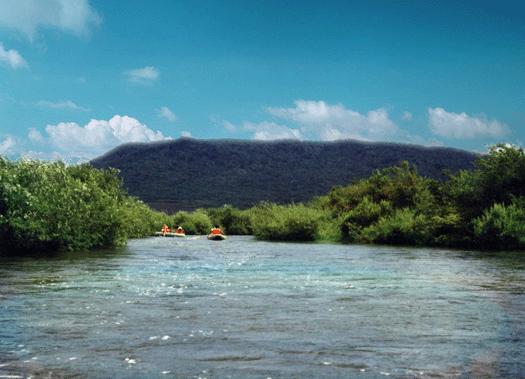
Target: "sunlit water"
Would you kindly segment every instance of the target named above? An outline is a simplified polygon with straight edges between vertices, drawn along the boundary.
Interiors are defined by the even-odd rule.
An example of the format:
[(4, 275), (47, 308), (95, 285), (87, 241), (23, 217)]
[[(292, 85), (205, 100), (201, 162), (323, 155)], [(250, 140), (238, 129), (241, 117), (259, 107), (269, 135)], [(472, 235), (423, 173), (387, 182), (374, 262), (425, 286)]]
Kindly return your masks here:
[(0, 258), (0, 377), (175, 377), (186, 378), (421, 377), (525, 377), (525, 254), (515, 253), (486, 254), (430, 249), (312, 244), (263, 243), (247, 237), (232, 237), (226, 241), (212, 242), (205, 239), (178, 239), (158, 238), (130, 241), (125, 249), (39, 258)]

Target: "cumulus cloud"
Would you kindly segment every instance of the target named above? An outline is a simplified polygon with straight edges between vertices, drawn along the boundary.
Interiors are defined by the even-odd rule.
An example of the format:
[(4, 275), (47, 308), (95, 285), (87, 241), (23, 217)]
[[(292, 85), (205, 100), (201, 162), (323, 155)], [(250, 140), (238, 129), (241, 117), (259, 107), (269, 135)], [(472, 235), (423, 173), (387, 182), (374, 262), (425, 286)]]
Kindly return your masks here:
[(15, 140), (12, 137), (8, 136), (1, 140), (0, 143), (0, 155), (8, 154), (16, 144)]
[[(127, 116), (114, 115), (110, 120), (97, 120), (93, 119), (85, 125), (81, 126), (73, 122), (64, 122), (54, 125), (47, 125), (45, 139), (49, 144), (54, 149), (63, 156), (69, 157), (68, 159), (75, 158), (87, 160), (97, 156), (122, 143), (135, 142), (149, 142), (167, 139), (160, 131), (154, 131), (134, 118)], [(39, 139), (37, 131), (33, 131), (33, 136)]]
[(38, 143), (44, 142), (44, 138), (42, 134), (37, 130), (34, 128), (30, 128), (28, 133), (28, 137), (31, 142)]
[(0, 9), (0, 26), (13, 29), (25, 35), (28, 39), (32, 40), (39, 28), (54, 28), (77, 35), (88, 35), (92, 26), (96, 26), (100, 24), (101, 18), (98, 14), (91, 6), (88, 0), (3, 0)]
[(78, 105), (72, 101), (71, 100), (67, 100), (54, 102), (43, 100), (37, 101), (37, 105), (43, 107), (53, 109), (72, 110), (85, 111), (89, 111), (89, 108), (86, 108)]
[(181, 137), (187, 138), (191, 138), (192, 136), (191, 132), (187, 131), (182, 131), (181, 133)]
[(428, 108), (428, 114), (429, 126), (433, 134), (444, 137), (460, 139), (470, 139), (484, 137), (500, 137), (509, 133), (509, 128), (503, 123), (496, 120), (490, 120), (483, 116), (477, 117), (471, 116), (463, 112), (459, 113), (448, 112), (442, 108)]
[(223, 121), (222, 124), (226, 131), (233, 133), (237, 131), (237, 126), (232, 123), (228, 121)]
[(304, 138), (299, 130), (290, 128), (289, 127), (272, 122), (268, 122), (254, 123), (246, 122), (243, 126), (244, 130), (253, 132), (253, 138), (257, 140), (273, 140), (292, 139), (296, 139), (300, 140)]
[(19, 52), (13, 49), (7, 50), (0, 41), (0, 61), (7, 65), (11, 68), (16, 69), (20, 68), (27, 67), (27, 63), (24, 59), (19, 53)]
[(402, 116), (402, 120), (409, 121), (411, 121), (413, 117), (412, 113), (407, 111), (404, 111)]
[(129, 70), (124, 73), (128, 80), (129, 81), (136, 84), (151, 84), (158, 79), (160, 74), (158, 69), (152, 66), (145, 66), (145, 67)]
[(299, 127), (301, 133), (308, 138), (326, 140), (352, 139), (372, 141), (395, 137), (400, 132), (395, 123), (390, 119), (387, 110), (381, 108), (362, 114), (358, 112), (347, 108), (341, 104), (330, 105), (323, 101), (316, 101), (296, 100), (293, 108), (284, 108), (270, 107), (266, 109), (271, 115), (278, 118), (296, 123)]
[(174, 123), (177, 119), (177, 117), (175, 113), (166, 106), (162, 106), (158, 111), (158, 116), (170, 122)]

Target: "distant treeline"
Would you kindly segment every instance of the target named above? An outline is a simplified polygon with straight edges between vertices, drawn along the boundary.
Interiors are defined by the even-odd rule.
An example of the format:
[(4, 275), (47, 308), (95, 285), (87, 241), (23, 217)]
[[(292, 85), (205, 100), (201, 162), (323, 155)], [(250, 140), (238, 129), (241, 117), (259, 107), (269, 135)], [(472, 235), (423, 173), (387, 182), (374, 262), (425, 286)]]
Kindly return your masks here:
[(326, 142), (302, 141), (248, 141), (179, 139), (154, 143), (122, 145), (91, 162), (95, 168), (117, 168), (124, 185), (131, 195), (136, 196), (154, 208), (171, 213), (181, 210), (220, 207), (226, 203), (245, 210), (262, 201), (284, 204), (310, 201), (314, 197), (326, 194), (334, 185), (345, 185), (359, 179), (368, 177), (376, 170), (396, 165), (405, 160), (417, 165), (419, 173), (430, 178), (443, 180), (443, 170), (457, 171), (472, 168), (477, 155), (470, 152), (441, 147), (425, 147), (413, 145), (359, 142), (350, 140)]
[(115, 169), (100, 170), (87, 165), (67, 166), (62, 163), (47, 163), (35, 161), (11, 162), (0, 158), (0, 251), (26, 251), (64, 249), (75, 250), (124, 244), (127, 239), (147, 236), (161, 229), (163, 224), (184, 227), (188, 234), (207, 234), (212, 226), (220, 226), (229, 235), (253, 235), (260, 240), (281, 241), (319, 241), (460, 247), (484, 249), (525, 249), (525, 154), (523, 149), (506, 145), (496, 145), (488, 154), (478, 158), (474, 169), (460, 171), (441, 181), (419, 175), (415, 167), (405, 162), (397, 166), (376, 171), (368, 178), (354, 181), (351, 185), (334, 187), (327, 195), (318, 197), (307, 203), (280, 205), (269, 202), (262, 202), (252, 208), (241, 210), (228, 205), (218, 208), (199, 209), (193, 212), (180, 211), (172, 215), (154, 211), (138, 199), (129, 196), (123, 188)]

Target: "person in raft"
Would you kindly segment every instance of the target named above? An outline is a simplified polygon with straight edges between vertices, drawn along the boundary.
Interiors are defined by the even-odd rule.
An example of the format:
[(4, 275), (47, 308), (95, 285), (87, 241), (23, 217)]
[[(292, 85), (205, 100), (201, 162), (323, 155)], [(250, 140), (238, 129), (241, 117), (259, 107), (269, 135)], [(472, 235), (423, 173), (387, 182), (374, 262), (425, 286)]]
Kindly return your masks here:
[(219, 235), (223, 234), (222, 230), (220, 228), (216, 227), (215, 227), (211, 229), (210, 232), (213, 235)]
[(185, 233), (184, 229), (180, 226), (179, 226), (176, 231), (176, 233), (181, 234), (185, 234)]
[(165, 234), (170, 232), (170, 228), (165, 224), (164, 224), (161, 230), (162, 233)]

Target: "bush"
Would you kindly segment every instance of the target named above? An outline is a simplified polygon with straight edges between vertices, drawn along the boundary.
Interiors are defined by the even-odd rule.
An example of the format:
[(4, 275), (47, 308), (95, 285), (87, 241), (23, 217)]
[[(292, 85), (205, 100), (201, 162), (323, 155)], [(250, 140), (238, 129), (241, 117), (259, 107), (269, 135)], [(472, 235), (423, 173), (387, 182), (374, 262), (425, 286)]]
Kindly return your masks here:
[(208, 214), (213, 225), (220, 226), (226, 234), (233, 235), (249, 235), (253, 233), (251, 223), (250, 212), (237, 209), (229, 205), (226, 205), (220, 208), (212, 208), (205, 211)]
[(361, 240), (361, 233), (362, 229), (378, 221), (380, 217), (391, 212), (392, 207), (390, 202), (384, 200), (378, 203), (373, 202), (368, 196), (365, 196), (360, 203), (358, 203), (355, 207), (345, 214), (340, 228), (342, 237), (346, 242), (357, 242)]
[(395, 210), (392, 215), (380, 218), (378, 222), (362, 230), (362, 237), (365, 241), (369, 242), (402, 245), (418, 245), (427, 244), (431, 241), (432, 235), (430, 225), (428, 221), (424, 215), (417, 214), (412, 210), (408, 208), (404, 208)]
[(510, 205), (495, 204), (484, 212), (482, 216), (474, 220), (474, 233), (478, 240), (479, 247), (486, 248), (513, 249), (521, 249), (525, 248), (525, 198), (514, 199)]
[(60, 162), (47, 163), (27, 160), (14, 163), (0, 158), (0, 250), (20, 252), (54, 250), (61, 249), (76, 250), (119, 245), (124, 244), (128, 238), (152, 234), (162, 214), (150, 210), (143, 204), (129, 197), (123, 189), (116, 170), (96, 170), (89, 165), (67, 166)]
[(149, 236), (153, 234), (153, 232), (162, 230), (163, 224), (170, 225), (172, 221), (171, 217), (164, 213), (153, 210), (141, 201), (131, 197), (129, 197), (124, 200), (122, 207), (123, 228), (128, 238), (141, 238)]
[(282, 241), (312, 241), (316, 239), (318, 232), (321, 216), (317, 210), (305, 206), (301, 204), (282, 206), (270, 203), (263, 203), (251, 209), (252, 218), (253, 232), (256, 238), (263, 240)]
[(208, 215), (204, 211), (198, 210), (194, 212), (178, 211), (173, 217), (173, 223), (174, 227), (182, 226), (187, 234), (197, 234), (199, 235), (208, 234), (213, 226)]

